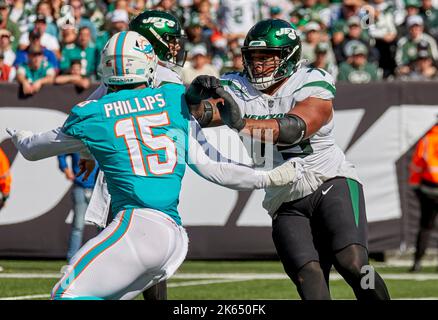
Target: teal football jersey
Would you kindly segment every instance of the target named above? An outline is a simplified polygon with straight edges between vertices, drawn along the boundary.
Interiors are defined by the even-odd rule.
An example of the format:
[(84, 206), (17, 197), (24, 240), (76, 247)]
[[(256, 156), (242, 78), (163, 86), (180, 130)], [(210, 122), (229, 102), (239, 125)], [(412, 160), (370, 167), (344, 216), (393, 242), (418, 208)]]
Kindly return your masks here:
[(139, 90), (124, 90), (108, 94), (98, 100), (86, 101), (75, 106), (63, 127), (64, 133), (81, 140), (89, 149), (99, 163), (100, 168), (104, 171), (112, 201), (112, 212), (116, 213), (122, 210), (132, 208), (148, 208), (158, 210), (167, 214), (181, 225), (181, 220), (177, 210), (182, 179), (185, 171), (186, 163), (185, 159), (188, 146), (189, 122), (189, 111), (184, 98), (185, 86), (178, 84), (166, 84), (158, 88), (147, 88)]

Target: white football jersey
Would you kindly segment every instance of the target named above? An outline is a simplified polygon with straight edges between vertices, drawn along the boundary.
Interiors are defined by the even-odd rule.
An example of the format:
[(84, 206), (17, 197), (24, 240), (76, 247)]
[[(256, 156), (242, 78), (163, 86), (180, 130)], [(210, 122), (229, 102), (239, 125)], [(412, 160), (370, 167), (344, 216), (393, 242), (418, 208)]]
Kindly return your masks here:
[[(154, 86), (156, 87), (163, 83), (173, 83), (182, 84), (181, 77), (174, 71), (159, 64), (158, 63), (157, 67)], [(108, 89), (106, 85), (102, 82), (98, 88), (89, 96), (87, 100), (97, 100), (107, 94)]]
[[(309, 138), (294, 146), (280, 146), (266, 144), (263, 158), (256, 152), (249, 150), (260, 149), (255, 147), (250, 143), (243, 142), (255, 164), (260, 165), (269, 161), (275, 166), (292, 159), (303, 174), (302, 179), (290, 186), (266, 189), (266, 194), (263, 204), (264, 208), (272, 215), (283, 202), (287, 202), (302, 198), (315, 191), (324, 181), (337, 176), (342, 176), (358, 180), (354, 166), (346, 160), (343, 151), (336, 145), (333, 132), (334, 123), (333, 118), (317, 132)], [(245, 76), (241, 73), (233, 73), (222, 75), (221, 81), (226, 89), (238, 103), (245, 118), (258, 119), (271, 119), (284, 116), (299, 102), (311, 97), (329, 100), (333, 100), (335, 93), (334, 80), (329, 73), (321, 69), (301, 67), (271, 96), (263, 93), (254, 88)], [(243, 136), (244, 140), (249, 138)]]
[(223, 32), (227, 34), (235, 34), (239, 33), (246, 34), (252, 26), (254, 26), (258, 20), (259, 10), (258, 0), (221, 0), (220, 5), (219, 14)]

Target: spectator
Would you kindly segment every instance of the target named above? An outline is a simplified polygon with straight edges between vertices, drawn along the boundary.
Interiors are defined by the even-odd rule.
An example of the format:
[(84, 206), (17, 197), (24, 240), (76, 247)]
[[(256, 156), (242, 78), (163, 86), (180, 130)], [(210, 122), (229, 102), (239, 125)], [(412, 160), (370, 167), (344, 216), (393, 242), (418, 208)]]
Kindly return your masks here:
[(73, 13), (74, 23), (78, 28), (84, 27), (88, 27), (90, 29), (93, 41), (96, 39), (97, 35), (97, 30), (93, 23), (87, 18), (84, 16), (85, 10), (82, 0), (70, 0), (70, 5), (72, 9)]
[(365, 45), (369, 54), (368, 55), (368, 61), (377, 62), (378, 60), (378, 52), (371, 45), (369, 36), (367, 30), (362, 28), (361, 23), (361, 19), (356, 16), (352, 16), (347, 21), (348, 31), (342, 44), (342, 49), (345, 57), (345, 49), (347, 45), (348, 45), (350, 41), (358, 41)]
[(117, 9), (112, 13), (111, 18), (111, 33), (114, 34), (118, 32), (124, 31), (128, 30), (129, 26), (129, 17), (127, 11), (122, 9)]
[(351, 83), (358, 84), (368, 83), (371, 81), (376, 81), (380, 79), (379, 73), (377, 67), (373, 63), (369, 63), (367, 59), (368, 53), (367, 47), (362, 43), (357, 41), (350, 44), (346, 49), (348, 60), (340, 64), (339, 69), (338, 81), (346, 81)]
[(182, 22), (183, 18), (183, 13), (179, 6), (176, 5), (176, 1), (174, 0), (160, 0), (156, 6), (153, 9), (165, 11), (170, 13), (176, 17)]
[(2, 50), (4, 55), (4, 63), (10, 66), (12, 66), (14, 63), (16, 56), (16, 55), (13, 49), (12, 51), (11, 40), (11, 32), (5, 29), (1, 29), (0, 32), (0, 50)]
[[(102, 10), (101, 6), (98, 5), (95, 0), (85, 0), (84, 4), (86, 15), (95, 27), (97, 32), (96, 36), (96, 40), (100, 31), (101, 31), (105, 24), (105, 16)], [(134, 13), (132, 14), (136, 16), (139, 12), (133, 7), (128, 7), (128, 9), (132, 9)]]
[(182, 77), (183, 83), (188, 84), (192, 82), (197, 76), (202, 75), (208, 75), (212, 76), (219, 77), (219, 73), (217, 69), (212, 66), (209, 62), (209, 59), (207, 55), (207, 51), (205, 47), (201, 45), (199, 45), (192, 48), (190, 52), (191, 60), (191, 64), (186, 64), (182, 70)]
[[(72, 229), (68, 246), (67, 259), (69, 261), (79, 249), (82, 244), (84, 224), (85, 224), (85, 213), (92, 194), (92, 191), (94, 187), (95, 177), (98, 166), (96, 165), (93, 171), (90, 175), (87, 180), (83, 181), (84, 174), (77, 177), (75, 176), (79, 171), (79, 166), (80, 156), (76, 153), (58, 156), (59, 169), (64, 173), (67, 179), (73, 182), (72, 196), (74, 216), (73, 215)], [(67, 163), (67, 157), (71, 157), (71, 168)]]
[(12, 22), (9, 18), (9, 7), (6, 1), (4, 0), (0, 0), (0, 29), (4, 29), (9, 30), (12, 36), (11, 38), (12, 44), (12, 48), (15, 52), (18, 46), (18, 42), (20, 38), (21, 33), (16, 23)]
[(291, 12), (291, 16), (290, 21), (300, 30), (304, 30), (304, 26), (311, 21), (317, 21), (322, 23), (327, 26), (330, 22), (330, 11), (328, 7), (324, 4), (316, 0), (304, 0), (301, 5), (297, 7)]
[(430, 236), (434, 227), (435, 221), (438, 211), (438, 171), (435, 169), (438, 165), (438, 156), (437, 152), (438, 146), (438, 120), (431, 129), (420, 139), (415, 148), (410, 165), (410, 172), (409, 183), (414, 190), (420, 203), (421, 212), (419, 233), (418, 231), (413, 267), (409, 270), (412, 272), (417, 272), (421, 270), (421, 260), (424, 255), (427, 248)]
[[(306, 59), (310, 62), (314, 62), (316, 57), (315, 54), (315, 49), (318, 44), (323, 43), (321, 35), (321, 29), (320, 25), (316, 22), (313, 21), (308, 23), (304, 26), (305, 38), (302, 42), (302, 59)], [(326, 58), (332, 63), (336, 63), (335, 62), (334, 54), (329, 44), (327, 44), (328, 48), (327, 54)]]
[(420, 14), (422, 17), (425, 23), (425, 28), (426, 32), (433, 36), (437, 41), (438, 39), (438, 9), (434, 8), (433, 5), (433, 1), (431, 0), (423, 0), (422, 5), (420, 9)]
[(62, 51), (62, 58), (60, 66), (61, 72), (65, 73), (68, 72), (71, 67), (72, 60), (79, 60), (81, 63), (81, 75), (88, 77), (95, 77), (98, 61), (98, 57), (99, 53), (95, 45), (91, 41), (91, 30), (87, 27), (82, 27), (79, 32), (76, 44), (65, 47)]
[(61, 43), (61, 46), (64, 50), (67, 46), (68, 47), (74, 46), (77, 39), (77, 35), (78, 33), (76, 28), (73, 24), (67, 23), (61, 26), (61, 35), (60, 39)]
[(15, 68), (9, 65), (4, 62), (4, 53), (1, 48), (0, 51), (0, 82), (10, 82), (14, 81), (16, 75)]
[(252, 26), (255, 25), (258, 20), (259, 4), (259, 0), (242, 0), (238, 1), (232, 0), (221, 0), (218, 10), (218, 21), (223, 34), (229, 39), (235, 38), (244, 39), (247, 33)]
[(409, 33), (409, 29), (407, 26), (407, 19), (412, 16), (418, 16), (420, 12), (421, 4), (420, 0), (405, 0), (405, 5), (406, 15), (403, 22), (398, 28), (398, 34), (401, 35), (406, 35)]
[(397, 73), (400, 75), (404, 75), (410, 73), (410, 63), (416, 58), (417, 52), (417, 48), (420, 43), (424, 43), (428, 46), (432, 56), (434, 60), (438, 60), (438, 50), (436, 41), (431, 36), (424, 33), (423, 23), (423, 19), (419, 15), (415, 16), (411, 16), (407, 19), (406, 23), (409, 30), (409, 34), (398, 41), (397, 46), (396, 58), (397, 68)]
[(417, 57), (413, 63), (411, 72), (406, 77), (402, 77), (402, 80), (423, 81), (432, 80), (436, 80), (438, 77), (438, 71), (434, 64), (431, 56), (429, 52), (426, 47), (426, 49), (422, 49), (417, 51)]
[(394, 21), (394, 15), (388, 10), (385, 11), (385, 0), (374, 0), (374, 23), (370, 24), (369, 32), (370, 36), (375, 40), (375, 47), (379, 54), (379, 66), (383, 71), (383, 77), (386, 78), (394, 73), (395, 66), (395, 50), (397, 34), (397, 30)]
[(198, 15), (198, 19), (200, 24), (203, 29), (204, 34), (209, 35), (211, 35), (212, 31), (216, 28), (216, 24), (215, 19), (212, 15), (211, 10), (211, 5), (209, 1), (210, 0), (201, 0), (199, 4), (197, 6), (197, 11), (192, 14)]
[(128, 12), (124, 9), (116, 9), (107, 16), (111, 23), (107, 31), (99, 32), (96, 41), (96, 47), (99, 52), (101, 52), (106, 43), (112, 35), (118, 32), (124, 31), (128, 30), (129, 26), (129, 19)]
[(18, 50), (14, 64), (17, 69), (19, 65), (26, 64), (28, 61), (28, 50), (32, 45), (37, 45), (42, 47), (44, 59), (57, 71), (59, 68), (59, 63), (56, 57), (55, 53), (41, 45), (41, 35), (36, 29), (30, 33), (29, 38), (30, 43), (26, 50)]
[(11, 181), (12, 181), (11, 177), (9, 160), (1, 148), (0, 149), (0, 210), (4, 207), (10, 194)]
[(317, 45), (314, 50), (315, 59), (309, 65), (310, 68), (317, 68), (325, 70), (331, 74), (334, 79), (337, 79), (338, 73), (338, 69), (336, 64), (332, 59), (328, 59), (328, 55), (330, 48), (329, 44), (327, 43), (322, 42)]
[(55, 53), (57, 57), (60, 57), (60, 48), (58, 40), (54, 36), (47, 33), (46, 30), (47, 26), (46, 21), (46, 17), (42, 15), (38, 15), (36, 19), (34, 28), (32, 32), (26, 32), (20, 37), (19, 44), (20, 49), (23, 50), (30, 45), (30, 40), (31, 42), (30, 35), (31, 33), (40, 35), (40, 41), (42, 46)]
[(91, 84), (91, 80), (87, 77), (82, 74), (82, 67), (81, 60), (72, 60), (68, 71), (66, 74), (58, 75), (55, 79), (55, 84), (61, 85), (64, 84), (72, 84), (76, 86), (80, 90), (88, 89)]
[(55, 70), (47, 61), (43, 59), (43, 48), (37, 44), (32, 44), (28, 50), (29, 60), (27, 64), (20, 65), (17, 71), (17, 81), (21, 84), (24, 95), (32, 95), (40, 91), (41, 87), (47, 84), (51, 84), (54, 82), (55, 74)]
[(243, 65), (242, 54), (240, 50), (236, 51), (237, 52), (232, 53), (231, 60), (227, 63), (225, 64), (220, 73), (221, 74), (232, 72), (242, 72), (243, 70)]
[(211, 41), (209, 37), (203, 33), (202, 27), (199, 21), (194, 18), (190, 23), (190, 25), (186, 28), (187, 40), (189, 41), (184, 44), (184, 50), (189, 51), (194, 47), (200, 45), (204, 46), (207, 50), (207, 55), (211, 57), (213, 54), (213, 49)]
[(283, 14), (281, 8), (278, 6), (271, 6), (269, 9), (269, 17), (272, 19), (283, 19)]
[(54, 17), (54, 10), (51, 1), (47, 0), (43, 0), (39, 1), (36, 7), (36, 13), (37, 17), (39, 16), (43, 16), (47, 19), (45, 19), (47, 27), (46, 28), (46, 32), (56, 38), (58, 38), (59, 34), (58, 33), (58, 28), (55, 22)]
[(341, 30), (342, 26), (347, 24), (348, 19), (355, 16), (361, 18), (366, 13), (361, 11), (361, 8), (363, 4), (363, 0), (343, 0), (341, 6), (333, 6), (331, 14), (330, 19), (329, 27), (333, 28), (335, 26)]

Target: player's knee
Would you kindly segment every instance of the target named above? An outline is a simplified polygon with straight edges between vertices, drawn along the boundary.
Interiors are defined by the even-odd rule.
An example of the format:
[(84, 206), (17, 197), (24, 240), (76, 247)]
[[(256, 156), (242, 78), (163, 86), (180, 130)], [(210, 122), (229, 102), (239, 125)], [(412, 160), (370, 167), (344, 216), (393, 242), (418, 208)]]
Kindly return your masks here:
[(314, 261), (312, 261), (307, 263), (302, 267), (296, 273), (293, 278), (294, 282), (298, 285), (302, 285), (306, 282), (311, 280), (312, 281), (319, 279), (324, 282), (324, 275), (319, 263), (320, 262)]
[(337, 270), (342, 274), (351, 277), (359, 279), (361, 278), (362, 274), (361, 272), (363, 267), (368, 264), (368, 256), (365, 248), (358, 245), (352, 245), (338, 252), (335, 256), (336, 263), (335, 264)]

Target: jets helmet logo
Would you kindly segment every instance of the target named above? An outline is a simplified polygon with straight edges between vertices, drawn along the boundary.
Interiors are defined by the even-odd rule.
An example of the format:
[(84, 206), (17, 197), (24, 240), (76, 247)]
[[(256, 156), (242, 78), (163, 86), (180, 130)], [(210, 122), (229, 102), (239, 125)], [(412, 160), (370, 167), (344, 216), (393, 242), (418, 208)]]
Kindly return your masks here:
[(276, 36), (279, 37), (284, 36), (282, 35), (286, 35), (292, 40), (298, 39), (297, 38), (297, 34), (295, 29), (291, 28), (282, 28), (276, 32)]
[(166, 27), (166, 25), (172, 28), (175, 26), (175, 22), (171, 20), (163, 18), (155, 17), (150, 17), (148, 18), (143, 20), (143, 23), (148, 24), (146, 23), (150, 23), (154, 25), (154, 27), (158, 28), (162, 28)]

